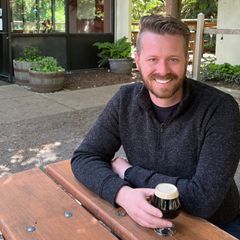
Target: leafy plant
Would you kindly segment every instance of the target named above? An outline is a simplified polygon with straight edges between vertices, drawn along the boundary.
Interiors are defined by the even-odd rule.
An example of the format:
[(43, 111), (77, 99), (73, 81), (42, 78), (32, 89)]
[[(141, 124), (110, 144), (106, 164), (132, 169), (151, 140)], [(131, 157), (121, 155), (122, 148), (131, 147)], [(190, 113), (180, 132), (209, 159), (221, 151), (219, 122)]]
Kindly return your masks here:
[(44, 57), (40, 60), (39, 60), (37, 65), (32, 68), (33, 71), (42, 72), (46, 72), (44, 73), (51, 72), (57, 72), (64, 71), (64, 67), (63, 69), (60, 65), (59, 67), (57, 60), (53, 57)]
[(232, 65), (228, 63), (221, 64), (217, 64), (214, 62), (210, 62), (205, 64), (201, 67), (200, 73), (201, 71), (200, 79), (203, 81), (210, 81), (208, 80), (215, 81), (224, 81), (230, 83), (240, 84), (240, 65)]
[(204, 52), (208, 52), (215, 53), (216, 43), (216, 35), (212, 36), (208, 35), (205, 35), (204, 38)]
[(182, 0), (181, 18), (197, 18), (198, 13), (203, 12), (206, 18), (216, 18), (217, 14), (217, 9), (218, 1), (216, 0)]
[(129, 42), (128, 41), (126, 37), (123, 37), (113, 43), (107, 42), (97, 42), (92, 45), (95, 46), (96, 46), (100, 52), (98, 53), (98, 57), (101, 59), (97, 62), (99, 63), (99, 67), (106, 65), (108, 63), (108, 59), (119, 59), (126, 58), (130, 57), (131, 51), (131, 43)]
[(34, 62), (38, 61), (43, 57), (41, 57), (39, 49), (36, 47), (25, 47), (23, 50), (23, 52), (22, 57), (18, 58), (17, 60), (21, 61)]
[[(206, 18), (216, 18), (217, 14), (217, 7), (218, 1), (216, 0), (182, 0), (181, 3), (181, 18), (197, 18), (198, 13), (203, 12)], [(164, 0), (132, 0), (132, 21), (135, 22), (139, 22), (142, 16), (146, 15), (155, 14), (161, 14), (165, 13), (166, 1)]]
[(147, 15), (153, 14), (157, 14), (165, 11), (165, 1), (163, 0), (132, 0), (132, 21), (135, 22), (139, 22), (142, 16)]

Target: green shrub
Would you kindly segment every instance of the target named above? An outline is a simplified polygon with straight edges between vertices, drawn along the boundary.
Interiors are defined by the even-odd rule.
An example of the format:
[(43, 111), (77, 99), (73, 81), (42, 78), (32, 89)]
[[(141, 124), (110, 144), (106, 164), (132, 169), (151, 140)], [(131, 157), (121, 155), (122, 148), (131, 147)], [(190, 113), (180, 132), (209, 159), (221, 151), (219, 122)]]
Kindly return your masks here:
[(108, 63), (108, 59), (119, 59), (126, 58), (130, 57), (131, 53), (131, 42), (128, 42), (127, 38), (125, 37), (122, 38), (113, 43), (107, 42), (97, 42), (92, 45), (95, 46), (96, 46), (100, 52), (97, 56), (101, 59), (97, 62), (99, 63), (99, 67), (104, 66)]
[(204, 43), (204, 51), (207, 52), (214, 52), (215, 48), (215, 43), (211, 43), (208, 42)]
[(232, 65), (228, 63), (221, 64), (217, 64), (213, 62), (210, 61), (210, 62), (203, 64), (203, 66), (201, 66), (200, 73), (200, 80), (205, 81), (224, 81), (230, 83), (240, 84), (240, 65)]
[(25, 47), (23, 50), (23, 52), (22, 57), (21, 57), (16, 60), (23, 61), (34, 62), (39, 61), (42, 57), (40, 52), (38, 48), (36, 47)]
[(33, 71), (42, 72), (55, 72), (64, 71), (64, 67), (63, 69), (60, 65), (59, 67), (57, 60), (53, 57), (44, 57), (36, 63), (38, 64), (32, 68)]

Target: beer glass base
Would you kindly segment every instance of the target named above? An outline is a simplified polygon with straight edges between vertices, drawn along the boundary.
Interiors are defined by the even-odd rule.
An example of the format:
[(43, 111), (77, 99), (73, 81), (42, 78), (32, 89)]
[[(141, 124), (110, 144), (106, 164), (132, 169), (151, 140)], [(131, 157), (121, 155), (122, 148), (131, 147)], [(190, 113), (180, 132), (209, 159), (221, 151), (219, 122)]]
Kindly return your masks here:
[(155, 228), (154, 230), (158, 235), (163, 236), (171, 236), (175, 234), (176, 233), (176, 229), (174, 225), (173, 227), (165, 228)]

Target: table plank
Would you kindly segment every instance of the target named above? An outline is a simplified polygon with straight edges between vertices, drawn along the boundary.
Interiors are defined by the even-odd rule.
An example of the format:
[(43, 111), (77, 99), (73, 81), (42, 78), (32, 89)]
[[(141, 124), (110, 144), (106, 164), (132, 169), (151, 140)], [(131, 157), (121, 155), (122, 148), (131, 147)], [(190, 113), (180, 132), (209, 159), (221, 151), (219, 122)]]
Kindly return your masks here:
[[(117, 238), (112, 234), (95, 218), (78, 203), (58, 185), (55, 182), (39, 169), (35, 168), (36, 169), (29, 170), (6, 177), (0, 178), (0, 230), (6, 240), (60, 240), (74, 240), (105, 239), (112, 240)], [(36, 231), (30, 232), (26, 231), (30, 227), (34, 227)], [(69, 212), (73, 215), (70, 217), (64, 216)]]
[[(158, 236), (152, 229), (143, 228), (130, 219), (128, 215), (121, 216), (122, 209), (112, 207), (109, 203), (99, 197), (94, 193), (89, 190), (76, 179), (73, 175), (71, 169), (70, 160), (67, 160), (51, 164), (46, 166), (46, 172), (60, 184), (89, 210), (98, 218), (104, 222), (115, 233), (122, 239), (127, 240), (142, 240), (149, 239), (153, 240), (166, 239), (166, 238)], [(183, 240), (188, 240), (192, 239), (205, 240), (209, 239), (214, 240), (224, 240), (237, 239), (205, 220), (197, 217), (194, 217), (182, 212), (174, 221), (177, 228), (177, 233), (173, 236), (167, 239)]]

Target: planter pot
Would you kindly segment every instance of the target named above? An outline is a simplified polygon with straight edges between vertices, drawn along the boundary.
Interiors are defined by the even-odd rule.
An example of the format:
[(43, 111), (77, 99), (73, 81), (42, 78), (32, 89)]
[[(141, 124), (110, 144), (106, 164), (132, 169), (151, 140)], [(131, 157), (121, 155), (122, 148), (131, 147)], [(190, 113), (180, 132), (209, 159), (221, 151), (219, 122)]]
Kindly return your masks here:
[(133, 63), (133, 59), (131, 58), (125, 58), (123, 59), (109, 59), (110, 70), (112, 73), (123, 74), (131, 74)]
[(65, 77), (64, 71), (58, 72), (54, 72), (48, 73), (38, 72), (31, 70), (29, 70), (30, 77), (30, 81), (29, 81), (32, 92), (33, 91), (41, 93), (47, 93), (61, 90), (63, 89), (64, 81), (64, 75)]
[(23, 61), (13, 60), (13, 64), (14, 72), (15, 82), (20, 85), (28, 85), (29, 83), (30, 78), (29, 73), (29, 69), (30, 69), (38, 63), (34, 62), (31, 62)]

